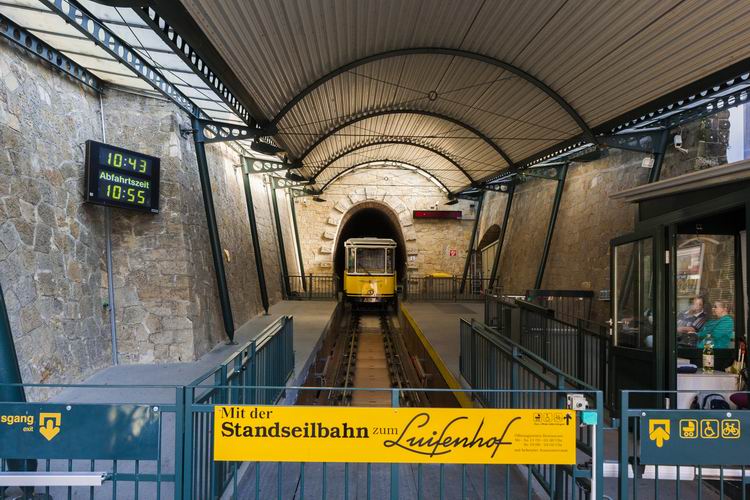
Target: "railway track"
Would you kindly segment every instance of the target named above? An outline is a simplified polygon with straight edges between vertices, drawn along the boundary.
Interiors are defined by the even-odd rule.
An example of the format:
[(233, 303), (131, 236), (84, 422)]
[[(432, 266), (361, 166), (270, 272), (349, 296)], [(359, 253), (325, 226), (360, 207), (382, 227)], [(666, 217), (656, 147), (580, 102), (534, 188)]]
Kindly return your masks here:
[[(392, 394), (388, 391), (369, 391), (365, 389), (402, 388), (411, 387), (410, 380), (416, 380), (416, 375), (406, 348), (394, 324), (394, 319), (388, 312), (382, 311), (367, 312), (352, 310), (348, 315), (343, 341), (337, 343), (328, 359), (322, 380), (328, 387), (336, 387), (319, 395), (318, 404), (356, 406), (385, 407), (392, 406)], [(419, 393), (409, 391), (400, 393), (399, 406), (425, 406), (426, 399)]]

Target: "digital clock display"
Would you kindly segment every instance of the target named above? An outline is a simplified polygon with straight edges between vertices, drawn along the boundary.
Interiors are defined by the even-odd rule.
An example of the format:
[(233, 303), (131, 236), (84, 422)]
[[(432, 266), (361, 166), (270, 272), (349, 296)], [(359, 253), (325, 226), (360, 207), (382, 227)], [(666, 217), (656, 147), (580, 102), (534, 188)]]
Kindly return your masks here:
[(86, 141), (86, 175), (87, 181), (86, 202), (123, 208), (147, 211), (155, 213), (159, 212), (159, 191), (160, 159), (155, 157), (94, 141)]

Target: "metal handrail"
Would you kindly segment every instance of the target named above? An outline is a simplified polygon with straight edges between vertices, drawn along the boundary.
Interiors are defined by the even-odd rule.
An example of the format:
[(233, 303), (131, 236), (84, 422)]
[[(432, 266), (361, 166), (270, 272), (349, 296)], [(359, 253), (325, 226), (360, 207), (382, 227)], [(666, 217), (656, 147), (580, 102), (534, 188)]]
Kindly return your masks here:
[[(572, 386), (589, 391), (596, 391), (598, 389), (553, 365), (546, 360), (521, 345), (514, 342), (506, 337), (498, 335), (496, 331), (485, 325), (472, 319), (470, 324), (473, 330), (479, 335), (485, 338), (495, 346), (513, 356), (517, 356), (519, 363), (523, 365), (531, 371), (535, 371), (536, 367), (527, 363), (525, 359), (531, 360), (538, 364), (546, 371), (562, 378)], [(518, 353), (513, 353), (515, 349)]]

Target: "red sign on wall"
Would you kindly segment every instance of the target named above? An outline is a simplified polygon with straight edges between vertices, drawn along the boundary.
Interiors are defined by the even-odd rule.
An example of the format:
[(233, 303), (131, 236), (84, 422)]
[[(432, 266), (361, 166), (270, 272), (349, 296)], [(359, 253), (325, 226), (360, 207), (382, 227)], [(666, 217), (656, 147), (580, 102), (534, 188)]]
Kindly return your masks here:
[(449, 256), (452, 257), (456, 257), (457, 255), (457, 249), (450, 249), (449, 252)]

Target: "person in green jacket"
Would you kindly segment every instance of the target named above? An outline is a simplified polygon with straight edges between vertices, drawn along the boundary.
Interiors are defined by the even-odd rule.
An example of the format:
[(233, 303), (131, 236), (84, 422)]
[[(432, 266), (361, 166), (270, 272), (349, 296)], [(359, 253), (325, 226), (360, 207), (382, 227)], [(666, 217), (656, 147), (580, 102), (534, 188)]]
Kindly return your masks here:
[(705, 338), (710, 334), (713, 340), (715, 349), (720, 349), (729, 348), (731, 343), (734, 339), (734, 323), (729, 310), (729, 305), (727, 301), (719, 300), (714, 302), (712, 310), (717, 319), (708, 320), (697, 334), (700, 341), (696, 346), (703, 349)]

